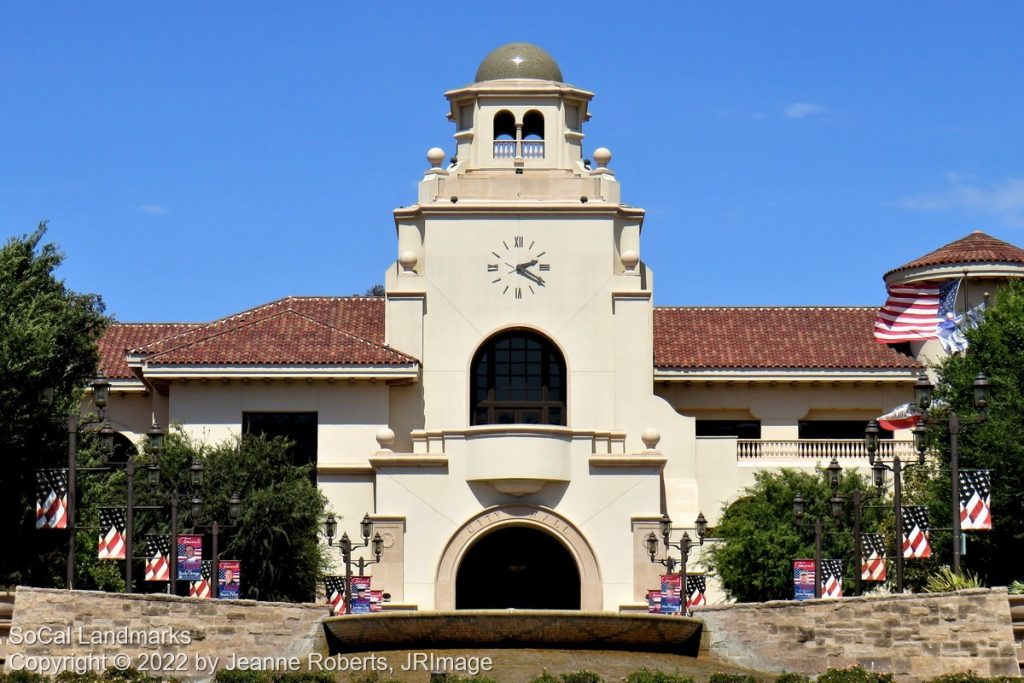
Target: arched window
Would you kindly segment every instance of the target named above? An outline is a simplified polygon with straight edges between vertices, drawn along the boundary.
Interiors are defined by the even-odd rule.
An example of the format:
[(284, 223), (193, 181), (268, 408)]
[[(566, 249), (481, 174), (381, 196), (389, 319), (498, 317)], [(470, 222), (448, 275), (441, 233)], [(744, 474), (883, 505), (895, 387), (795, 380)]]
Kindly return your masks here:
[(544, 116), (538, 111), (533, 110), (526, 113), (523, 120), (523, 140), (544, 140)]
[(516, 125), (514, 115), (508, 111), (499, 111), (494, 118), (493, 153), (494, 159), (513, 159), (516, 155)]
[(475, 354), (471, 368), (472, 378), (471, 416), (473, 425), (498, 424), (533, 424), (566, 425), (566, 382), (565, 361), (557, 347), (548, 339), (531, 331), (516, 329), (497, 334), (486, 341)]
[(494, 121), (493, 140), (514, 140), (516, 132), (515, 116), (509, 111), (500, 111), (495, 116)]

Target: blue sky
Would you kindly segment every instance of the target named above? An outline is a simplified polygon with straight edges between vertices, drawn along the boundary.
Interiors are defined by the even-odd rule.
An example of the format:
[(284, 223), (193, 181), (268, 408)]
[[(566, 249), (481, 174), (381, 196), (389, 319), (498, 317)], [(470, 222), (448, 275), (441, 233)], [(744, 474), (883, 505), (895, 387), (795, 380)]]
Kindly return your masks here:
[(533, 41), (554, 54), (567, 81), (596, 92), (584, 150), (609, 146), (625, 202), (648, 209), (642, 255), (657, 274), (657, 305), (880, 305), (884, 271), (977, 229), (1024, 246), (1024, 2), (522, 3), (367, 2), (227, 3), (8, 3), (0, 12), (0, 229), (5, 237), (28, 232), (43, 218), (68, 257), (61, 273), (73, 289), (100, 293), (119, 321), (206, 321), (289, 294), (352, 294), (383, 280), (383, 271), (395, 256), (392, 208), (412, 203), (428, 147), (453, 145), (442, 92), (470, 82), (481, 59), (499, 43)]

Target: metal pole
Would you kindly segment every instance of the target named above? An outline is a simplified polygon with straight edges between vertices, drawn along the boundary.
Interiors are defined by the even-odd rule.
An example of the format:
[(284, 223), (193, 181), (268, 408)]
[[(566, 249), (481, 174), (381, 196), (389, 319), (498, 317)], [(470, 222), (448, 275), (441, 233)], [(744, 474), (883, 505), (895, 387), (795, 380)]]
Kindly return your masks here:
[(77, 413), (73, 412), (68, 415), (67, 421), (68, 437), (68, 476), (67, 509), (66, 509), (68, 540), (66, 567), (66, 586), (69, 591), (74, 588), (75, 555), (76, 470), (78, 417)]
[(948, 425), (950, 436), (951, 456), (950, 465), (952, 488), (952, 515), (953, 555), (952, 568), (955, 573), (960, 573), (961, 557), (961, 530), (959, 476), (958, 447), (958, 437), (960, 422), (958, 415), (954, 412), (949, 412)]
[(218, 598), (219, 594), (219, 567), (218, 548), (219, 526), (216, 520), (212, 524), (211, 530), (212, 538), (212, 552), (211, 565), (212, 569), (211, 576), (211, 594), (214, 599)]
[(352, 578), (351, 555), (351, 550), (344, 545), (342, 547), (343, 555), (343, 559), (346, 569), (345, 592), (345, 614), (352, 614), (352, 593), (351, 586)]
[(897, 592), (903, 593), (903, 533), (902, 510), (901, 463), (899, 456), (895, 456), (893, 460), (894, 488), (895, 544), (894, 542), (897, 588)]
[(861, 516), (861, 490), (856, 490), (852, 493), (854, 509), (854, 528), (853, 532), (855, 549), (855, 595), (862, 595), (862, 567), (863, 559), (862, 554), (861, 531), (861, 525), (862, 521)]
[(822, 578), (821, 574), (822, 556), (822, 534), (823, 532), (821, 519), (817, 518), (814, 523), (815, 543), (815, 556), (814, 560), (815, 566), (815, 598), (821, 598)]
[(125, 535), (125, 571), (126, 593), (132, 593), (133, 583), (133, 531), (134, 509), (134, 487), (135, 465), (134, 460), (130, 454), (126, 465), (127, 487), (126, 524)]
[(170, 534), (171, 538), (170, 575), (170, 594), (175, 596), (177, 589), (177, 537), (178, 533), (177, 514), (177, 509), (179, 501), (179, 496), (176, 490), (172, 495), (170, 501)]
[(683, 554), (681, 558), (681, 610), (684, 617), (688, 612), (688, 594), (686, 585), (687, 581), (687, 566), (688, 554)]

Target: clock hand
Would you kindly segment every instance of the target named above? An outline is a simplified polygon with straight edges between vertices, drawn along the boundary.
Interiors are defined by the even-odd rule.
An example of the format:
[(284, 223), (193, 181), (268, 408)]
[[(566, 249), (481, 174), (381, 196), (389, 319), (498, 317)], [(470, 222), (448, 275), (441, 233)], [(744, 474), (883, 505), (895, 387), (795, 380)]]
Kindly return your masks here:
[(545, 281), (539, 276), (529, 271), (524, 269), (519, 273), (525, 277), (526, 277), (534, 282), (540, 286), (545, 286)]
[(525, 269), (537, 264), (539, 262), (535, 259), (528, 262), (519, 264), (515, 267), (517, 271)]

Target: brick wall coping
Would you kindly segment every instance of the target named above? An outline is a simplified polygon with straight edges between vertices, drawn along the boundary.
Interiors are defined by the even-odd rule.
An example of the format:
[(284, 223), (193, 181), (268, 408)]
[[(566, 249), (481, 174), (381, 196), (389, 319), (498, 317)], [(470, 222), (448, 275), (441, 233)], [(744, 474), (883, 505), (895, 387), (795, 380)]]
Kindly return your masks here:
[(311, 610), (329, 614), (330, 608), (327, 604), (278, 602), (260, 601), (245, 599), (206, 599), (175, 596), (159, 593), (134, 593), (130, 594), (76, 589), (72, 590), (24, 586), (18, 585), (15, 604), (17, 610), (17, 594), (30, 593), (72, 599), (77, 596), (90, 597), (99, 597), (112, 600), (158, 602), (197, 605), (207, 605), (253, 607), (285, 607), (293, 609)]
[(794, 600), (778, 600), (765, 602), (747, 603), (732, 603), (703, 606), (692, 610), (695, 615), (705, 612), (710, 612), (728, 610), (755, 610), (797, 608), (821, 605), (830, 606), (835, 606), (884, 601), (892, 602), (906, 600), (929, 601), (947, 600), (950, 596), (993, 595), (1008, 597), (1007, 587), (996, 587), (994, 588), (976, 588), (944, 593), (895, 593), (844, 597), (840, 599), (814, 599), (798, 601)]
[(664, 615), (546, 610), (458, 610), (453, 611), (393, 612), (341, 616), (324, 619), (331, 654), (394, 650), (447, 648), (464, 650), (494, 647), (552, 649), (574, 648), (664, 653), (697, 656), (702, 625), (699, 619)]

